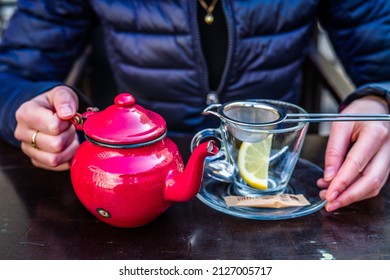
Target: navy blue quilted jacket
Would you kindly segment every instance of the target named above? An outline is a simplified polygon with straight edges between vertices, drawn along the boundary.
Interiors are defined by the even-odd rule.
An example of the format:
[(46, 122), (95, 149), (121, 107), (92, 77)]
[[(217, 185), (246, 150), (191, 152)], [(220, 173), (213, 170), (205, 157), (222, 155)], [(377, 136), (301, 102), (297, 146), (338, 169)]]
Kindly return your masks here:
[[(161, 114), (167, 121), (169, 130), (193, 132), (205, 125), (201, 112), (205, 105), (210, 89), (208, 84), (206, 63), (202, 52), (196, 14), (197, 5), (195, 0), (147, 0), (143, 1), (127, 0), (19, 0), (17, 10), (3, 36), (0, 48), (0, 137), (11, 143), (18, 144), (13, 135), (16, 123), (14, 114), (20, 104), (64, 81), (74, 61), (86, 47), (92, 29), (99, 23), (103, 28), (108, 55), (119, 92), (128, 91), (135, 95), (138, 103)], [(388, 94), (390, 75), (390, 0), (351, 0), (345, 1), (327, 0), (221, 0), (226, 21), (228, 38), (226, 63), (217, 92), (221, 103), (235, 99), (258, 98), (273, 98), (295, 102), (299, 93), (300, 71), (317, 19), (321, 22), (328, 32), (338, 54), (351, 78), (357, 86), (372, 86), (383, 89), (384, 94)]]

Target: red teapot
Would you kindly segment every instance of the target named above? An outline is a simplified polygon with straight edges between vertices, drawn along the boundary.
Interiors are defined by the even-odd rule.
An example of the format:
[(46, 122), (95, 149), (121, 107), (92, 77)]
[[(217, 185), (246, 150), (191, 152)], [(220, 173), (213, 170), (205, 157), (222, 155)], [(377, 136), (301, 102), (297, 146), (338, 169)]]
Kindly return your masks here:
[(114, 226), (123, 227), (135, 227), (144, 225), (152, 221), (165, 211), (174, 202), (185, 202), (195, 197), (201, 185), (205, 157), (216, 154), (219, 150), (213, 141), (203, 143), (194, 150), (185, 169), (182, 158), (175, 143), (166, 136), (166, 122), (161, 116), (136, 104), (134, 97), (126, 92), (115, 97), (114, 104), (102, 111), (87, 111), (83, 115), (77, 114), (72, 121), (78, 129), (83, 130), (87, 140), (82, 143), (76, 152), (72, 161), (70, 170), (72, 183), (75, 193), (83, 205), (100, 220)]

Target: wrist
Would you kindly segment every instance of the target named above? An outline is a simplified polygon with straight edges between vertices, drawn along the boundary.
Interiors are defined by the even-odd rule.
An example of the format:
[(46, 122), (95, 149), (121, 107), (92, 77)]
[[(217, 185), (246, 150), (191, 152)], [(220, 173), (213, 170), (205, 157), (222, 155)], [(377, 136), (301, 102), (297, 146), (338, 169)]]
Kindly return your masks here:
[(387, 107), (387, 112), (389, 112), (390, 110), (390, 92), (377, 88), (373, 87), (364, 87), (366, 88), (359, 89), (352, 93), (345, 99), (344, 99), (340, 105), (339, 111), (341, 111), (347, 106), (354, 101), (363, 98), (371, 99), (377, 101), (381, 103), (386, 107)]
[(376, 102), (382, 105), (382, 106), (387, 113), (389, 113), (390, 109), (389, 105), (386, 99), (382, 97), (374, 95), (368, 95), (363, 97), (362, 98), (362, 99), (367, 100), (371, 100)]

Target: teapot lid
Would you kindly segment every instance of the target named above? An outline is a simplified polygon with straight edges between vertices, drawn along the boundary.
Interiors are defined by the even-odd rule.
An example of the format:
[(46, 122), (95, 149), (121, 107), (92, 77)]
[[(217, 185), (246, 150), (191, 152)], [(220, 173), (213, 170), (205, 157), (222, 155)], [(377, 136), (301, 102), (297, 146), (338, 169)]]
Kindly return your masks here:
[(84, 124), (84, 131), (87, 137), (104, 144), (115, 145), (125, 145), (138, 144), (151, 141), (165, 134), (166, 130), (166, 122), (160, 115), (144, 108), (136, 104), (135, 98), (130, 93), (120, 93), (114, 100), (114, 104), (102, 111), (88, 115), (87, 119)]

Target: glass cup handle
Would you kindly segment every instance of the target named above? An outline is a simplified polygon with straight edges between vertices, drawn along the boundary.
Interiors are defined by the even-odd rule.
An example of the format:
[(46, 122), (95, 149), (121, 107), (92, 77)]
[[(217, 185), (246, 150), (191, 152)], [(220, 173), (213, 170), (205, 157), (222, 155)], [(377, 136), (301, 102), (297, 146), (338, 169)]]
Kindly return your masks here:
[(226, 149), (223, 140), (221, 130), (220, 128), (209, 128), (198, 132), (192, 139), (191, 144), (191, 152), (204, 140), (208, 138), (212, 138), (217, 140), (220, 144), (221, 147), (219, 151), (216, 155), (207, 157), (205, 163), (204, 174), (210, 177), (219, 181), (226, 182), (233, 182), (234, 178), (234, 168), (232, 164), (228, 162), (226, 153)]
[(191, 143), (191, 153), (201, 142), (202, 144), (202, 140), (204, 140), (208, 138), (213, 138), (217, 140), (218, 140), (219, 143), (222, 143), (222, 139), (221, 134), (219, 129), (209, 128), (210, 129), (205, 129), (200, 131), (193, 136)]

